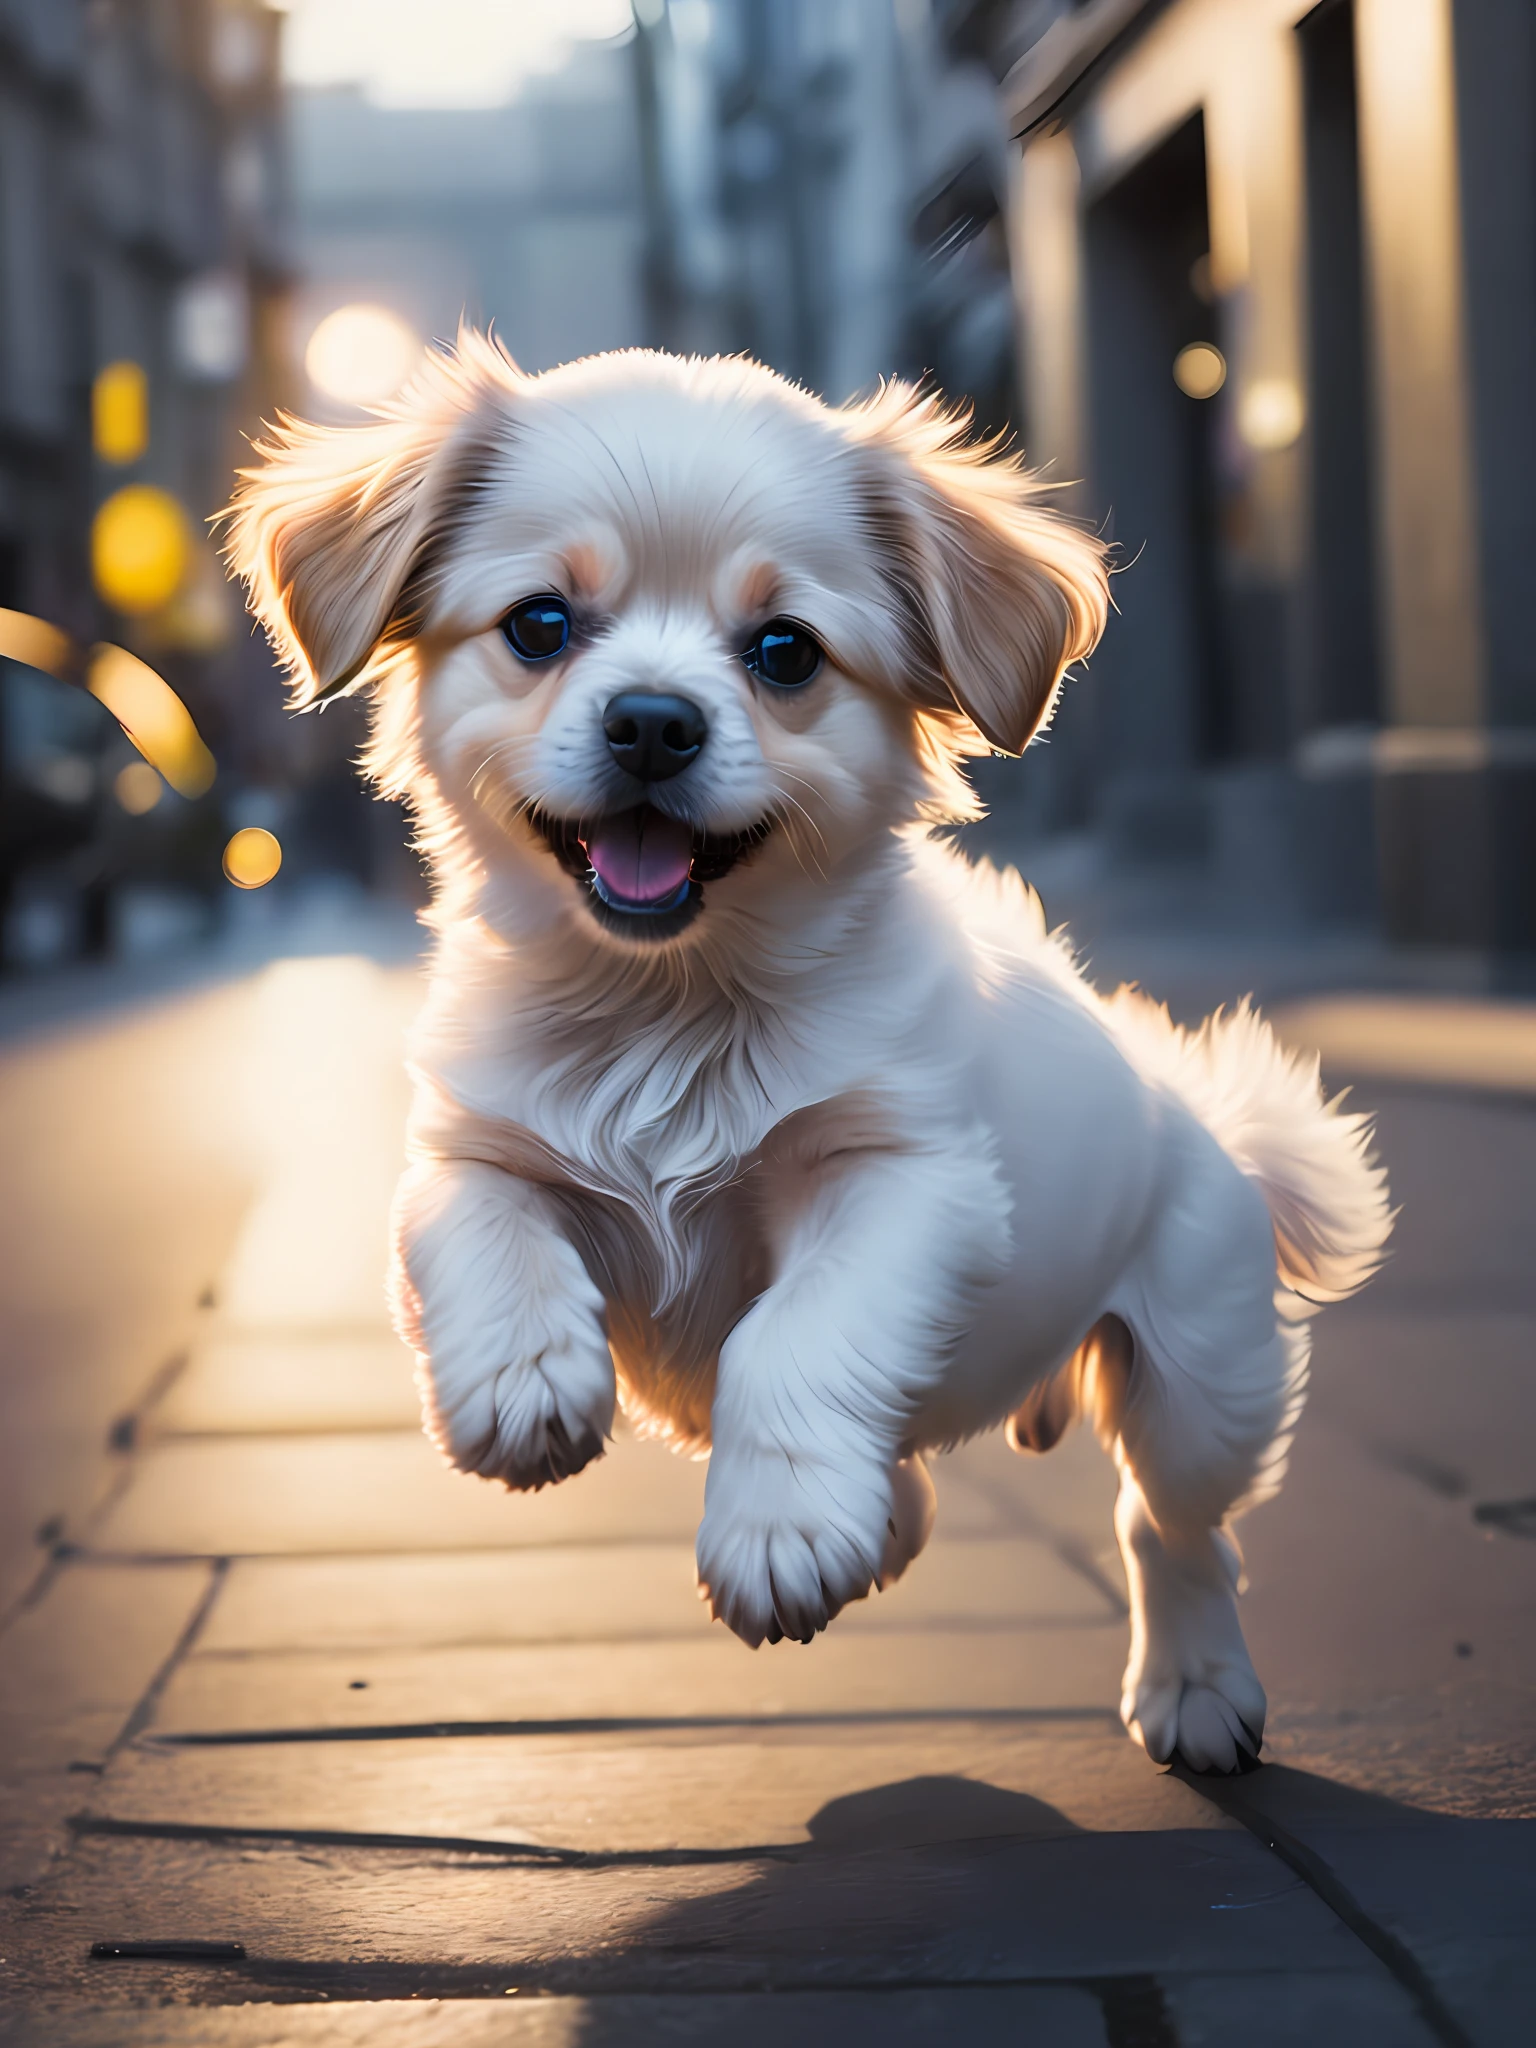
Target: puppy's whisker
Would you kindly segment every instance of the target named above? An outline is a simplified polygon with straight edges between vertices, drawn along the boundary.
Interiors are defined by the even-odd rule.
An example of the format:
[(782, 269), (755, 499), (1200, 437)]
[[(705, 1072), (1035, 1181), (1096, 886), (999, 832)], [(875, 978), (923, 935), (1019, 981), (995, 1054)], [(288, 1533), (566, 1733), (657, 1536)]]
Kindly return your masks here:
[[(781, 803), (789, 806), (801, 816), (814, 834), (823, 851), (826, 852), (826, 839), (822, 829), (804, 803), (782, 788), (776, 792), (776, 804)], [(794, 779), (803, 782), (808, 789), (814, 790), (814, 786), (807, 778), (796, 775)], [(793, 774), (793, 771), (779, 770), (781, 774)]]
[(781, 766), (775, 772), (782, 778), (787, 778), (799, 783), (815, 795), (820, 795), (818, 787), (810, 778), (793, 769)]
[[(816, 835), (824, 854), (826, 850), (825, 838), (805, 807), (786, 792), (780, 790), (775, 801), (775, 810), (782, 804), (799, 815)], [(810, 874), (802, 855), (793, 819), (780, 813), (787, 840), (803, 873)], [(822, 859), (813, 854), (816, 877), (824, 882), (827, 878), (827, 869)]]

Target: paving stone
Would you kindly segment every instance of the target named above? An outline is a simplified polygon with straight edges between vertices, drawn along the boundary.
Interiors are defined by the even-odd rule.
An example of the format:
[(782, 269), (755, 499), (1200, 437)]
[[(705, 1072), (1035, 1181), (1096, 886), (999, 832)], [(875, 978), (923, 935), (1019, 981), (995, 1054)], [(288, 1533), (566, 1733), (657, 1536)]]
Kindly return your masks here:
[(1536, 1170), (1536, 1118), (1503, 1102), (1478, 1102), (1465, 1096), (1429, 1096), (1372, 1087), (1355, 1091), (1349, 1107), (1374, 1115), (1378, 1152), (1389, 1168), (1393, 1200), (1398, 1207), (1388, 1262), (1360, 1303), (1378, 1313), (1394, 1309), (1485, 1313), (1496, 1306), (1536, 1313), (1536, 1263), (1531, 1259), (1529, 1221)]
[[(699, 1603), (692, 1544), (609, 1544), (383, 1558), (243, 1558), (232, 1567), (199, 1645), (201, 1652), (442, 1646), (698, 1635), (708, 1623)], [(1025, 1540), (938, 1541), (895, 1586), (845, 1610), (834, 1625), (839, 1635), (927, 1627), (942, 1631), (976, 1625), (1010, 1627), (1055, 1623), (1123, 1629), (1124, 1622), (1098, 1590), (1042, 1543)]]
[(1241, 1526), (1250, 1585), (1243, 1609), (1244, 1627), (1261, 1676), (1277, 1693), (1369, 1717), (1383, 1758), (1394, 1747), (1394, 1700), (1450, 1699), (1466, 1682), (1503, 1687), (1513, 1716), (1507, 1734), (1529, 1755), (1530, 1699), (1536, 1692), (1536, 1633), (1528, 1624), (1536, 1598), (1536, 1545), (1477, 1526), (1468, 1501), (1447, 1498), (1387, 1467), (1321, 1413), (1302, 1416), (1284, 1491)]
[(198, 1647), (206, 1653), (456, 1646), (699, 1633), (703, 1625), (691, 1541), (609, 1542), (509, 1550), (396, 1556), (245, 1558), (234, 1563)]
[(1103, 1629), (957, 1630), (938, 1637), (924, 1631), (827, 1634), (806, 1645), (785, 1643), (750, 1652), (718, 1624), (701, 1623), (699, 1639), (521, 1647), (192, 1657), (180, 1665), (158, 1707), (154, 1727), (161, 1735), (472, 1722), (537, 1723), (803, 1715), (1063, 1712), (1114, 1717), (1125, 1653), (1120, 1631)]
[[(394, 1851), (85, 1838), (14, 1935), (5, 1997), (14, 2006), (39, 1995), (99, 2002), (107, 1980), (134, 1999), (235, 2002), (257, 1990), (372, 1997), (496, 1995), (506, 1985), (568, 1993), (997, 1984), (1110, 1977), (1361, 1968), (1358, 1941), (1317, 1897), (1244, 1831), (1069, 1832), (1059, 1815), (1043, 1835), (1037, 1801), (991, 1787), (971, 1788), (983, 1805), (970, 1840), (900, 1848), (883, 1840), (883, 1821), (910, 1792), (898, 1784), (841, 1802), (835, 1840), (768, 1860), (625, 1863), (570, 1869), (418, 1849)], [(247, 1960), (215, 1967), (171, 1963), (92, 1964), (91, 1940), (238, 1940)], [(1021, 1832), (982, 1834), (1017, 1814)]]
[(536, 1494), (515, 1494), (486, 1481), (453, 1472), (419, 1432), (375, 1435), (175, 1441), (152, 1445), (137, 1462), (133, 1484), (93, 1534), (93, 1545), (103, 1552), (134, 1555), (407, 1552), (570, 1542), (693, 1538), (702, 1510), (704, 1468), (651, 1442), (626, 1442), (570, 1481)]
[(1016, 2048), (1020, 2042), (1048, 2042), (1052, 2048), (1106, 2048), (1102, 2001), (1093, 1991), (1068, 1985), (901, 1991), (576, 1998), (538, 1997), (178, 2009), (149, 2013), (118, 2010), (68, 2014), (17, 2014), (0, 2022), (2, 2048), (635, 2048), (635, 2044), (733, 2044), (733, 2048), (778, 2048), (791, 2039), (803, 2048), (848, 2048), (849, 2041), (879, 2040), (890, 2048), (925, 2048), (941, 2038), (961, 2041), (971, 2048)]
[[(92, 1533), (93, 1547), (107, 1553), (142, 1555), (406, 1552), (678, 1537), (692, 1541), (702, 1512), (705, 1467), (649, 1441), (622, 1440), (577, 1478), (535, 1494), (519, 1494), (451, 1471), (417, 1432), (400, 1434), (174, 1440), (151, 1444), (137, 1462), (133, 1484)], [(957, 1455), (972, 1462), (956, 1472), (948, 1459), (939, 1468), (942, 1536), (1029, 1536), (1063, 1545), (1116, 1598), (1110, 1515), (1113, 1475), (1103, 1515), (1080, 1518), (1098, 1532), (1099, 1552), (1053, 1516), (1020, 1510), (1009, 1520), (1005, 1483), (1023, 1485), (1052, 1462), (1031, 1460), (1028, 1473), (999, 1440), (984, 1468), (979, 1445)], [(984, 1469), (993, 1501), (973, 1476)]]
[(837, 1832), (843, 1803), (888, 1788), (880, 1823), (891, 1842), (955, 1840), (1033, 1825), (1047, 1831), (1233, 1828), (1239, 1824), (1179, 1779), (1156, 1768), (1118, 1731), (1090, 1723), (1027, 1729), (963, 1721), (951, 1724), (675, 1732), (669, 1735), (449, 1738), (169, 1749), (142, 1744), (121, 1756), (86, 1802), (93, 1824), (414, 1836), (541, 1845), (581, 1852), (740, 1848), (772, 1843), (799, 1844)]
[(364, 1327), (388, 1333), (386, 1298), (388, 1203), (403, 1160), (403, 1146), (397, 1141), (382, 1159), (361, 1158), (334, 1140), (327, 1148), (309, 1144), (257, 1195), (220, 1283), (221, 1316), (226, 1328), (270, 1335), (307, 1334)]
[(0, 1612), (10, 1612), (46, 1561), (36, 1531), (62, 1517), (72, 1537), (113, 1474), (106, 1443), (113, 1422), (136, 1406), (157, 1371), (187, 1345), (202, 1320), (195, 1303), (227, 1255), (249, 1198), (251, 1166), (238, 1141), (227, 1040), (239, 1027), (246, 991), (227, 987), (92, 1018), (72, 1017), (18, 1040), (12, 1037), (16, 1005), (44, 992), (44, 980), (6, 975), (0, 988), (0, 1408)]
[(1382, 1466), (1410, 1485), (1471, 1511), (1478, 1503), (1536, 1495), (1536, 1315), (1505, 1309), (1461, 1309), (1455, 1316), (1377, 1307), (1369, 1293), (1319, 1320), (1314, 1341), (1312, 1411), (1349, 1435)]
[(320, 1338), (223, 1335), (201, 1345), (148, 1421), (155, 1436), (275, 1432), (334, 1432), (363, 1429), (414, 1429), (420, 1425), (420, 1409), (411, 1354), (391, 1335), (375, 1329)]
[(1302, 2042), (1309, 2048), (1430, 2048), (1437, 2039), (1403, 1988), (1380, 1966), (1347, 1974), (1258, 1972), (1230, 1977), (1164, 1978), (1162, 1989), (1178, 2048), (1295, 2048)]
[(264, 972), (253, 990), (245, 1082), (252, 1109), (252, 1138), (260, 1165), (260, 1183), (220, 1283), (221, 1317), (226, 1328), (313, 1334), (363, 1324), (384, 1330), (388, 1203), (402, 1159), (408, 1089), (403, 1058), (403, 1028), (421, 993), (414, 975), (388, 975), (367, 959), (284, 960)]
[(1392, 1800), (1366, 1795), (1306, 1772), (1273, 1767), (1222, 1793), (1222, 1802), (1232, 1812), (1272, 1824), (1317, 1859), (1365, 1916), (1421, 1965), (1446, 2005), (1477, 2042), (1495, 2048), (1529, 2043), (1536, 2004), (1536, 1821), (1461, 1819), (1419, 1812)]
[(1458, 1817), (1536, 1820), (1536, 1758), (1530, 1740), (1533, 1718), (1530, 1688), (1478, 1679), (1475, 1660), (1460, 1667), (1471, 1674), (1422, 1693), (1384, 1692), (1372, 1706), (1357, 1695), (1300, 1697), (1286, 1690), (1273, 1693), (1264, 1754), (1269, 1762), (1302, 1768), (1347, 1787), (1377, 1793), (1429, 1811)]
[(0, 1888), (23, 1884), (34, 1878), (57, 1838), (62, 1817), (79, 1804), (127, 1720), (172, 1652), (209, 1586), (208, 1567), (111, 1568), (77, 1563), (65, 1568), (39, 1601), (20, 1615), (0, 1639)]

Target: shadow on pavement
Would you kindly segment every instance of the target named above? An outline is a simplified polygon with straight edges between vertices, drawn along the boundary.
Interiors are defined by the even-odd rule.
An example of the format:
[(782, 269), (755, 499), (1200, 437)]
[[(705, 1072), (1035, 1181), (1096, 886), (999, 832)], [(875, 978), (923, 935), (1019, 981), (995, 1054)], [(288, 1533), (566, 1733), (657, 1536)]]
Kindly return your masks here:
[[(1169, 2048), (1210, 2035), (1178, 2023), (1187, 1985), (1219, 1982), (1248, 2041), (1288, 2038), (1274, 2004), (1277, 1971), (1313, 1983), (1319, 2011), (1338, 2015), (1313, 2042), (1351, 2039), (1348, 1999), (1363, 1989), (1391, 2020), (1377, 2040), (1514, 2044), (1536, 2008), (1536, 1822), (1467, 1820), (1429, 1813), (1286, 1767), (1270, 1766), (1238, 1782), (1185, 1777), (1238, 1827), (1120, 1833), (1082, 1830), (1046, 1801), (960, 1777), (918, 1777), (829, 1802), (810, 1821), (810, 1852), (766, 1869), (737, 1889), (667, 1906), (632, 1944), (668, 1992), (776, 1991), (786, 2000), (744, 2003), (728, 2036), (735, 2048), (793, 2038), (798, 2043), (935, 2039), (942, 1997), (945, 2035), (972, 2043), (1028, 2039), (1107, 2042), (1109, 2048)], [(616, 2048), (635, 2015), (599, 1997), (585, 2011), (576, 2038), (583, 2048)], [(672, 2039), (701, 2039), (680, 2000)]]

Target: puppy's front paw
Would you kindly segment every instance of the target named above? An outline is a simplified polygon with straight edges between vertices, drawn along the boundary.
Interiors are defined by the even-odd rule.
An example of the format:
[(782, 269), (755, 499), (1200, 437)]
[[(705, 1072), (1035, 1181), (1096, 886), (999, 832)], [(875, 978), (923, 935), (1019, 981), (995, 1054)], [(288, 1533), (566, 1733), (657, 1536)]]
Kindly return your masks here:
[(877, 1472), (837, 1473), (777, 1454), (724, 1461), (718, 1452), (712, 1464), (697, 1548), (698, 1579), (715, 1615), (751, 1647), (787, 1638), (808, 1643), (845, 1605), (866, 1595), (879, 1576), (892, 1518), (890, 1481)]
[(429, 1362), (421, 1376), (428, 1434), (458, 1469), (501, 1481), (513, 1490), (535, 1490), (570, 1477), (602, 1453), (613, 1424), (615, 1389), (611, 1358), (601, 1329), (574, 1318), (569, 1328), (547, 1330), (536, 1349), (478, 1376), (454, 1375)]

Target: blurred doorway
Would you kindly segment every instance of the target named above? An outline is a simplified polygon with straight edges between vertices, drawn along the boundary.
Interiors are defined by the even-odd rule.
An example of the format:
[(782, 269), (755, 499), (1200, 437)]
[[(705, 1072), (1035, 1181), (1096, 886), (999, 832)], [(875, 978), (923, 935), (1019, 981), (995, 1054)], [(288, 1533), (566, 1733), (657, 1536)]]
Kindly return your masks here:
[(1353, 0), (1327, 0), (1298, 25), (1304, 87), (1310, 418), (1310, 547), (1299, 725), (1302, 731), (1375, 722), (1379, 715), (1379, 675), (1374, 574), (1375, 551), (1371, 427), (1367, 373), (1366, 303), (1362, 240)]
[[(1111, 509), (1111, 532), (1129, 569), (1115, 588), (1119, 610), (1097, 665), (1104, 694), (1104, 738), (1120, 801), (1140, 814), (1126, 821), (1149, 852), (1160, 835), (1175, 841), (1199, 834), (1199, 807), (1191, 788), (1194, 769), (1228, 759), (1237, 750), (1239, 734), (1221, 599), (1217, 528), (1219, 393), (1224, 372), (1218, 312), (1211, 286), (1204, 123), (1196, 113), (1090, 207), (1086, 229), (1092, 463), (1095, 497)], [(1197, 351), (1203, 375), (1188, 377)], [(1170, 842), (1169, 852), (1198, 850)]]

